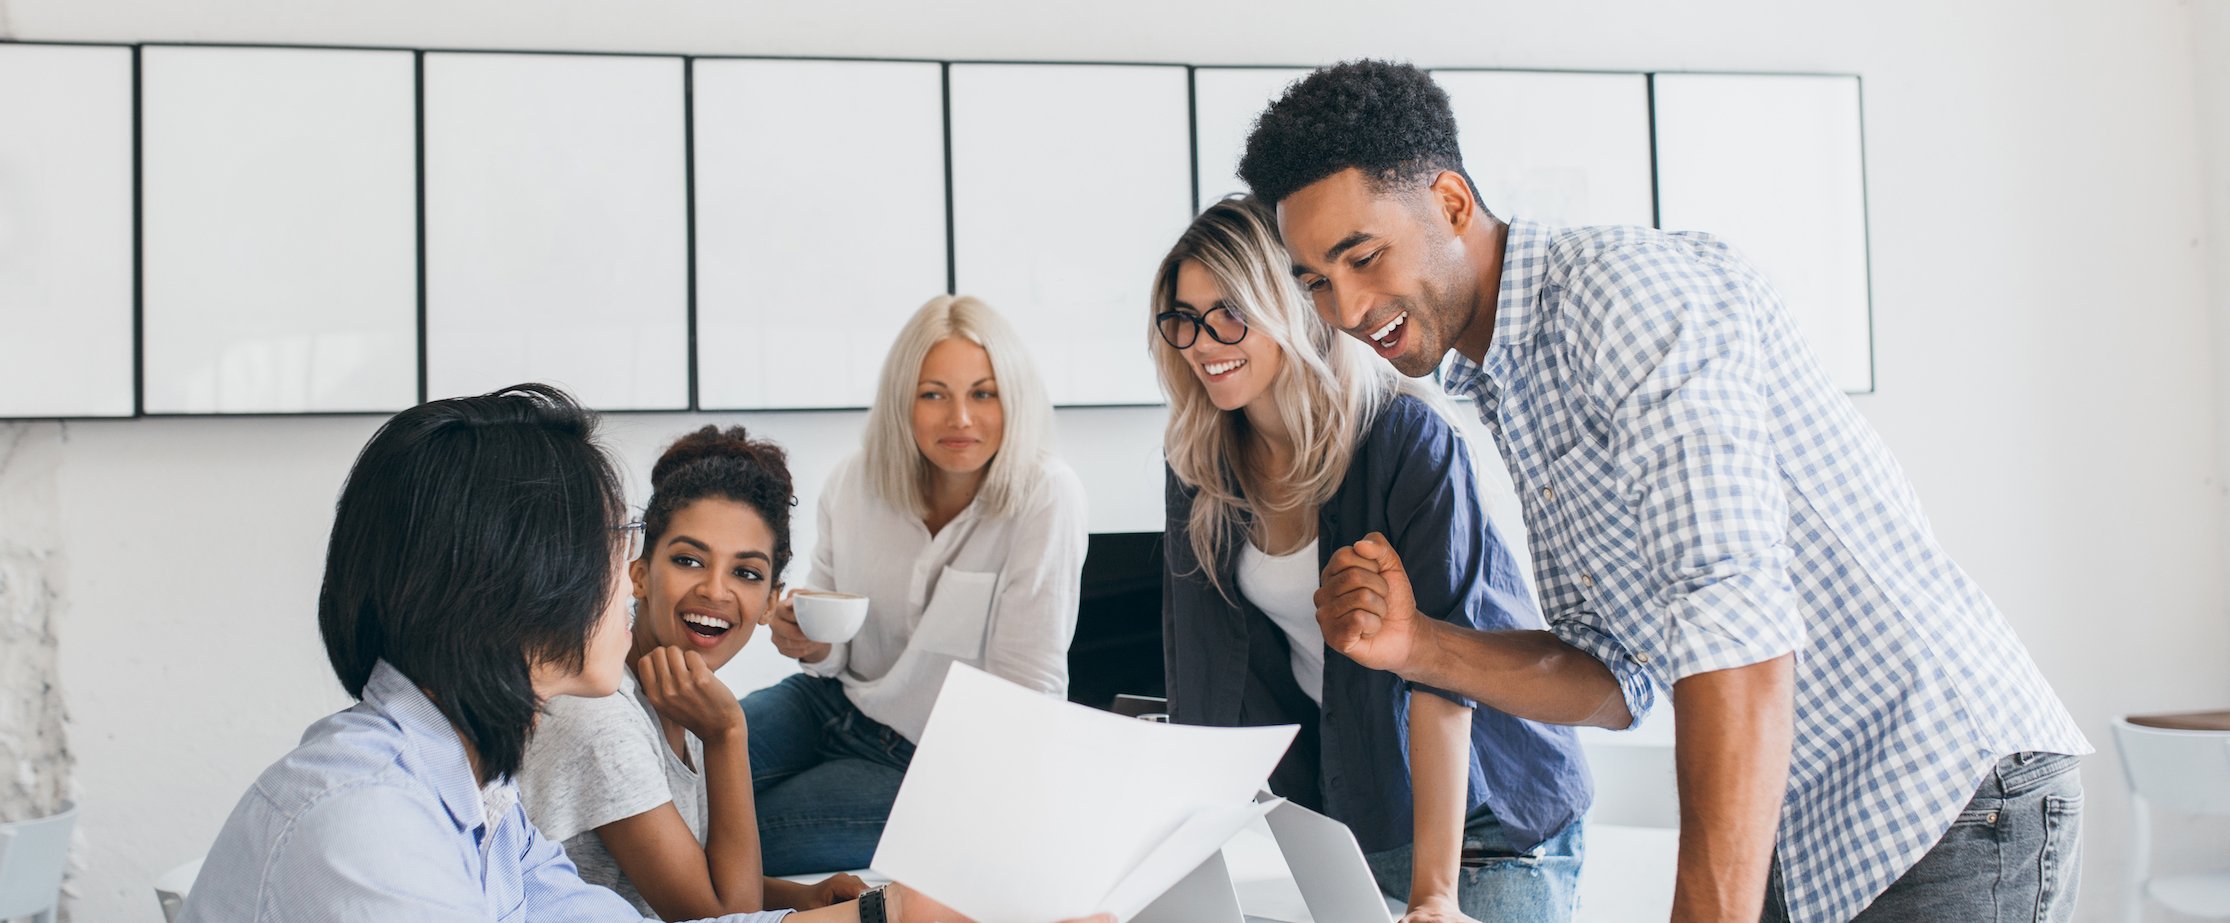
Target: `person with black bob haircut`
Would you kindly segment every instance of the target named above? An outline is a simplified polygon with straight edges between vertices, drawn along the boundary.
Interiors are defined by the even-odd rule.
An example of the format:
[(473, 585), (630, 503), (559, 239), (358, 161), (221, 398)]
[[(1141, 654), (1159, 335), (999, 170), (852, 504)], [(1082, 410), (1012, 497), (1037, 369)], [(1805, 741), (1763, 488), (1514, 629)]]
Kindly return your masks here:
[[(498, 920), (629, 921), (642, 919), (618, 894), (583, 882), (561, 848), (528, 822), (513, 779), (543, 703), (556, 696), (603, 697), (616, 691), (629, 644), (624, 567), (643, 524), (624, 521), (624, 496), (610, 461), (594, 440), (597, 417), (553, 386), (526, 384), (475, 397), (435, 401), (399, 413), (380, 428), (354, 464), (337, 507), (319, 605), (320, 626), (336, 676), (359, 704), (313, 723), (298, 746), (261, 774), (228, 817), (180, 913), (184, 923), (391, 920), (455, 923)], [(925, 923), (963, 918), (912, 890), (896, 884), (853, 903), (806, 912), (739, 913), (718, 918), (729, 923)]]
[[(357, 460), (338, 503), (319, 603), (319, 624), (329, 660), (347, 693), (361, 701), (381, 661), (413, 680), (470, 745), (481, 785), (517, 773), (541, 702), (534, 685), (536, 667), (552, 673), (583, 673), (597, 666), (583, 656), (621, 582), (611, 567), (616, 525), (626, 521), (625, 493), (603, 451), (590, 440), (597, 418), (554, 387), (531, 383), (491, 395), (434, 402), (400, 413), (375, 435)], [(616, 671), (586, 673), (597, 690), (616, 680)]]
[(2080, 864), (2081, 757), (2092, 749), (1994, 603), (1937, 541), (1913, 488), (1884, 442), (1823, 369), (1769, 279), (1731, 246), (1707, 234), (1629, 227), (1557, 228), (1490, 212), (1465, 172), (1448, 98), (1425, 72), (1406, 64), (1359, 60), (1312, 73), (1267, 107), (1247, 142), (1240, 176), (1275, 207), (1291, 270), (1323, 319), (1411, 378), (1441, 372), (1443, 388), (1474, 399), (1523, 500), (1547, 630), (1475, 630), (1421, 611), (1409, 567), (1428, 563), (1376, 533), (1335, 552), (1324, 568), (1315, 613), (1328, 646), (1359, 663), (1534, 721), (1625, 729), (1645, 717), (1661, 688), (1673, 698), (1681, 823), (1673, 919), (1812, 923), (2072, 918)]

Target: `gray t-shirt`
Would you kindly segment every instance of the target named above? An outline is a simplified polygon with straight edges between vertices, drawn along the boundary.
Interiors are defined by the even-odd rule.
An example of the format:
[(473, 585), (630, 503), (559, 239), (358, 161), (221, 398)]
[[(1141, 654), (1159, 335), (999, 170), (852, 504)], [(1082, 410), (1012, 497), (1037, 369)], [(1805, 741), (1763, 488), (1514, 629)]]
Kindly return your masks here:
[(657, 915), (622, 872), (594, 830), (598, 827), (634, 816), (672, 801), (700, 845), (705, 837), (705, 785), (702, 775), (689, 766), (703, 767), (702, 741), (684, 731), (690, 763), (684, 764), (665, 742), (659, 721), (630, 671), (623, 671), (619, 692), (604, 698), (556, 697), (550, 700), (530, 740), (519, 777), (520, 789), (528, 816), (546, 837), (561, 842), (585, 881), (615, 890), (647, 917)]

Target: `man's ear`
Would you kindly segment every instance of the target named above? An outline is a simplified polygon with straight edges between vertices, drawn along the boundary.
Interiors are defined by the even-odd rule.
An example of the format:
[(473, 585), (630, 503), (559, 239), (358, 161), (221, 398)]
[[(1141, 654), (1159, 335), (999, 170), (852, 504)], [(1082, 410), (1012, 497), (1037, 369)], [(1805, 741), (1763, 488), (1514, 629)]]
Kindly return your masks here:
[(1455, 236), (1466, 234), (1479, 213), (1478, 205), (1469, 184), (1462, 175), (1452, 170), (1442, 170), (1429, 185), (1436, 216), (1446, 223)]

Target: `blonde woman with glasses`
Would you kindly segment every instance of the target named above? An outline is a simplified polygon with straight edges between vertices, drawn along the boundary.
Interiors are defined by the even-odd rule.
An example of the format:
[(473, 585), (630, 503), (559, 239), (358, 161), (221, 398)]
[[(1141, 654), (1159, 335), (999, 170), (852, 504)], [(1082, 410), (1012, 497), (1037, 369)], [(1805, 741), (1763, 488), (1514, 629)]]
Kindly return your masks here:
[(835, 469), (819, 498), (816, 545), (805, 587), (868, 596), (867, 622), (848, 643), (820, 643), (804, 637), (787, 597), (766, 616), (777, 649), (800, 662), (805, 672), (743, 698), (765, 871), (774, 876), (862, 868), (872, 857), (897, 790), (951, 663), (965, 663), (1055, 697), (1067, 693), (1067, 649), (1075, 629), (1087, 533), (1085, 500), (1080, 480), (1050, 449), (1053, 409), (1018, 335), (1003, 318), (978, 299), (945, 295), (928, 301), (904, 326), (885, 361), (861, 452)]
[(1361, 666), (1325, 646), (1313, 597), (1331, 552), (1369, 536), (1401, 550), (1421, 612), (1470, 628), (1540, 628), (1544, 624), (1512, 555), (1481, 511), (1469, 451), (1429, 384), (1403, 378), (1316, 319), (1293, 278), (1271, 214), (1248, 197), (1232, 197), (1201, 213), (1162, 262), (1153, 285), (1151, 346), (1168, 400), (1164, 626), (1171, 718), (1180, 723), (1229, 726), (1298, 723), (1304, 730), (1271, 779), (1275, 793), (1338, 818), (1353, 830), (1384, 893), (1408, 903), (1407, 923), (1497, 919), (1562, 922), (1572, 915), (1591, 783), (1571, 730), (1516, 719), (1453, 694)]

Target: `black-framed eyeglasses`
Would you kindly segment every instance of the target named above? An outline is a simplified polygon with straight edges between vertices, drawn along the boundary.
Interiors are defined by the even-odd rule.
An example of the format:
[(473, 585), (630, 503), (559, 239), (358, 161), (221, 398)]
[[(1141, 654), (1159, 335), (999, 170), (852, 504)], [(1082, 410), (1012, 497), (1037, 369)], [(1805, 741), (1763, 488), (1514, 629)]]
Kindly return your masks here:
[(1179, 310), (1164, 311), (1156, 316), (1156, 327), (1162, 338), (1174, 348), (1182, 350), (1194, 346), (1203, 328), (1216, 342), (1228, 345), (1236, 345), (1244, 339), (1249, 329), (1244, 319), (1226, 306), (1219, 304), (1200, 314)]

